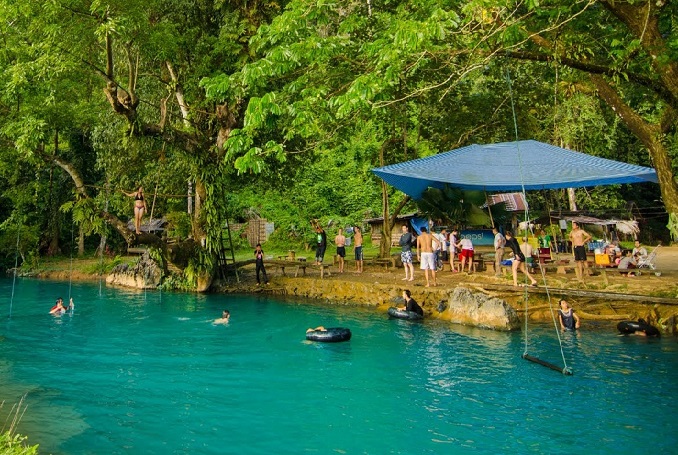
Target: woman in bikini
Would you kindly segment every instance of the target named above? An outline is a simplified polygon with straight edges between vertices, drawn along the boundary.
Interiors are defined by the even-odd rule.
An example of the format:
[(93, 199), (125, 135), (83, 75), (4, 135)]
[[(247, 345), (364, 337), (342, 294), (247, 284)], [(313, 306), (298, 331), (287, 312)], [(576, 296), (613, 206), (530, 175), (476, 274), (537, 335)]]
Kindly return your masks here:
[(147, 210), (146, 202), (144, 196), (143, 187), (139, 185), (137, 191), (131, 193), (123, 192), (125, 194), (129, 197), (133, 197), (135, 202), (134, 204), (135, 228), (136, 235), (141, 234), (140, 226), (141, 228), (142, 219), (144, 214)]

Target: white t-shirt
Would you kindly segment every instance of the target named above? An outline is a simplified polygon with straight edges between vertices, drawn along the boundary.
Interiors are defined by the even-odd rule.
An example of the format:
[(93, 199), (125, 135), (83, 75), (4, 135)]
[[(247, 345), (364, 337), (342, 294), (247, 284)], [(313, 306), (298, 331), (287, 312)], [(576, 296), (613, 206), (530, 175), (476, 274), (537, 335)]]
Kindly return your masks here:
[(445, 236), (441, 233), (435, 233), (433, 236), (437, 239), (439, 243), (433, 242), (433, 249), (434, 251), (438, 251), (442, 249), (445, 243)]
[(498, 232), (495, 236), (494, 239), (494, 247), (495, 249), (502, 248), (505, 246), (506, 242), (505, 238), (502, 234)]
[(462, 238), (460, 241), (461, 246), (462, 250), (474, 250), (473, 245), (471, 240), (467, 238)]

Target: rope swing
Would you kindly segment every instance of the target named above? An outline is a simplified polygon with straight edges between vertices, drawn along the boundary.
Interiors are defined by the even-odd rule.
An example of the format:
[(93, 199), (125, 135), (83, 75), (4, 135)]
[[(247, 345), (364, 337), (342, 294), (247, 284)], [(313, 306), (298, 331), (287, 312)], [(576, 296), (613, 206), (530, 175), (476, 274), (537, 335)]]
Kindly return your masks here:
[[(573, 375), (572, 371), (568, 366), (565, 358), (560, 335), (555, 318), (555, 313), (552, 305), (552, 301), (546, 280), (544, 269), (540, 266), (542, 280), (546, 289), (548, 301), (557, 337), (564, 366), (562, 368), (552, 363), (543, 360), (529, 354), (528, 353), (529, 338), (528, 323), (528, 295), (527, 286), (524, 287), (525, 317), (524, 315), (524, 332), (525, 336), (524, 341), (524, 350), (522, 358), (560, 372), (565, 375)], [(527, 201), (523, 175), (523, 169), (518, 132), (517, 120), (510, 76), (508, 69), (506, 73), (506, 78), (509, 90), (513, 118), (519, 168), (521, 183), (521, 189), (523, 197)], [(529, 207), (526, 207), (525, 216), (526, 230), (530, 229), (529, 224)], [(525, 284), (527, 284), (527, 276), (525, 276)]]
[(17, 226), (17, 240), (16, 244), (15, 263), (14, 271), (13, 276), (12, 288), (10, 302), (10, 306), (8, 318), (11, 319), (13, 306), (13, 302), (15, 291), (15, 286), (17, 274), (18, 262), (19, 247), (20, 239), (20, 231), (21, 231), (19, 226)]

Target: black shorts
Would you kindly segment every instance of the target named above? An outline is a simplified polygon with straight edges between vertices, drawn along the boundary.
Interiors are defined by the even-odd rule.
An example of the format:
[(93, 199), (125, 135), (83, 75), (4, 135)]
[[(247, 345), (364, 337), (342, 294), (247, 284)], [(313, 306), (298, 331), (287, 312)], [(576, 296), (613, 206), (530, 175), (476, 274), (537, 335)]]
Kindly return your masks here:
[(337, 255), (343, 258), (346, 254), (345, 249), (345, 247), (337, 247)]
[(574, 249), (574, 255), (575, 261), (586, 261), (587, 259), (586, 254), (586, 250), (585, 246), (575, 246)]

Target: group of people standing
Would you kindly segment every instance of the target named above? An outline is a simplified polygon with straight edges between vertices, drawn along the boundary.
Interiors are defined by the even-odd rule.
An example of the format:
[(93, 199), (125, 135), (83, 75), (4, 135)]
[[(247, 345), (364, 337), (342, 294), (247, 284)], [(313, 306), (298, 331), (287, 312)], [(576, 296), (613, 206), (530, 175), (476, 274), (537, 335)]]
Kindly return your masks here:
[[(321, 225), (315, 221), (312, 222), (316, 233), (316, 244), (315, 265), (322, 265), (324, 258), (327, 247), (327, 234)], [(356, 273), (363, 273), (363, 237), (360, 227), (356, 226), (353, 229), (353, 246), (356, 265)], [(336, 254), (338, 257), (338, 269), (339, 273), (345, 272), (345, 263), (347, 239), (344, 233), (343, 228), (339, 228), (334, 240), (336, 248)]]
[[(425, 271), (426, 287), (436, 286), (436, 273), (439, 267), (442, 271), (444, 258), (449, 257), (450, 268), (451, 272), (463, 271), (468, 263), (468, 273), (472, 273), (474, 250), (472, 242), (469, 238), (460, 238), (458, 229), (454, 229), (448, 234), (447, 229), (442, 229), (440, 233), (430, 233), (426, 227), (422, 227), (420, 235), (416, 236), (412, 233), (407, 225), (403, 225), (399, 244), (401, 248), (401, 258), (405, 271), (404, 281), (414, 281), (414, 256), (411, 248), (416, 247), (417, 255), (421, 270)], [(455, 257), (459, 253), (460, 268), (455, 268)]]

